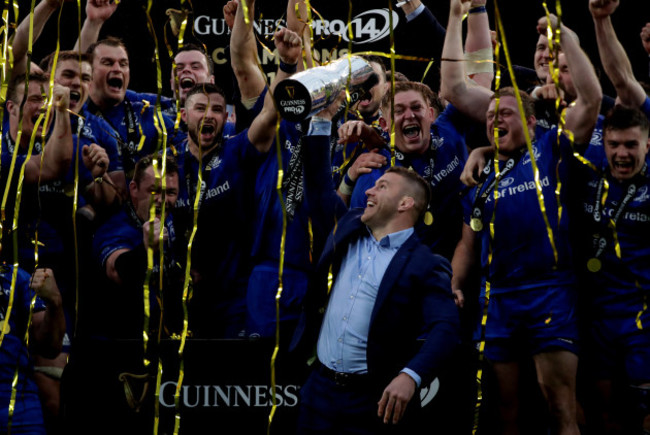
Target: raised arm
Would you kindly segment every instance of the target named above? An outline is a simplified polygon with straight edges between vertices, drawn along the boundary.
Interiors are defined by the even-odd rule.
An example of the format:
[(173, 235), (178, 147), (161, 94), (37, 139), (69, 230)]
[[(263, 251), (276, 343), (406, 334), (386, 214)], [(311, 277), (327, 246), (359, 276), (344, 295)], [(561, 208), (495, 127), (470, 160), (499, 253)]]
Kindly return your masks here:
[[(231, 64), (233, 70), (236, 77), (242, 101), (257, 97), (261, 94), (266, 84), (265, 78), (258, 66), (257, 59), (257, 46), (255, 37), (253, 31), (254, 9), (255, 4), (254, 0), (247, 0), (247, 4), (249, 13), (249, 24), (246, 25), (243, 8), (240, 4), (237, 8), (230, 40)], [(228, 2), (229, 5), (234, 2)]]
[(78, 50), (84, 52), (94, 43), (98, 40), (100, 31), (106, 20), (111, 17), (117, 8), (118, 2), (113, 0), (88, 0), (86, 6), (86, 18), (82, 27), (79, 39), (75, 45), (74, 50)]
[(314, 66), (314, 61), (312, 56), (311, 35), (310, 28), (306, 22), (308, 14), (308, 11), (304, 0), (289, 0), (287, 7), (287, 28), (293, 31), (302, 37), (304, 58), (305, 63), (299, 62), (298, 71), (302, 71), (305, 67), (310, 68)]
[(273, 91), (277, 83), (291, 76), (294, 72), (285, 72), (296, 68), (301, 52), (301, 39), (296, 33), (284, 28), (282, 28), (274, 34), (274, 42), (280, 57), (280, 66), (272, 83), (265, 97), (264, 105), (259, 115), (255, 118), (248, 131), (248, 138), (258, 151), (264, 153), (269, 151), (275, 137), (276, 125), (278, 114), (273, 99)]
[[(30, 19), (27, 15), (17, 27), (12, 46), (14, 61), (13, 77), (25, 73), (26, 69), (26, 57), (28, 49)], [(34, 8), (33, 23), (33, 31), (32, 44), (38, 39), (47, 21), (54, 11), (58, 9), (64, 0), (43, 0)]]
[(450, 13), (442, 55), (443, 60), (441, 64), (441, 97), (448, 100), (461, 112), (481, 122), (485, 122), (485, 117), (492, 92), (486, 88), (468, 85), (466, 78), (466, 69), (463, 61), (464, 57), (462, 42), (462, 17), (471, 0), (451, 0), (450, 7)]
[[(597, 120), (602, 100), (602, 90), (593, 66), (585, 53), (579, 46), (577, 35), (562, 23), (560, 35), (560, 44), (564, 53), (576, 94), (576, 98), (566, 112), (566, 127), (573, 132), (576, 143), (588, 143), (591, 137), (593, 129)], [(540, 32), (546, 32), (547, 20), (545, 16), (538, 21), (538, 28)], [(557, 17), (551, 15), (550, 20), (554, 29), (557, 25)]]
[(614, 30), (611, 20), (611, 16), (618, 6), (619, 0), (589, 0), (589, 8), (594, 22), (598, 49), (602, 64), (607, 75), (612, 82), (616, 90), (618, 99), (622, 105), (632, 108), (639, 108), (645, 100), (646, 96), (645, 92), (634, 76), (630, 61)]
[(494, 77), (494, 65), (490, 62), (478, 62), (481, 61), (493, 61), (493, 54), (492, 37), (489, 25), (489, 21), (487, 11), (485, 7), (487, 0), (472, 0), (467, 20), (467, 34), (465, 44), (465, 49), (466, 69), (468, 76), (477, 84), (490, 90), (492, 81)]

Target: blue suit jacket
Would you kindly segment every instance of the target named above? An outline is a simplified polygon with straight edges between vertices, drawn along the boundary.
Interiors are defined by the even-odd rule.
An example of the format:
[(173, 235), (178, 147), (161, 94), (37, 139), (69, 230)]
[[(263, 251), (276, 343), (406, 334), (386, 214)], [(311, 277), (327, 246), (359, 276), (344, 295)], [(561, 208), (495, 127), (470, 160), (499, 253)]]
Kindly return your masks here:
[[(414, 234), (405, 242), (392, 259), (380, 284), (374, 308), (371, 316), (367, 350), (368, 373), (379, 381), (378, 386), (382, 388), (406, 366), (422, 377), (422, 385), (426, 385), (449, 358), (459, 341), (459, 321), (451, 290), (451, 267), (447, 260), (431, 252)], [(333, 190), (320, 188), (310, 190), (310, 184), (316, 182), (323, 183), (322, 173), (314, 169), (326, 167), (327, 158), (322, 158), (327, 151), (327, 143), (317, 137), (306, 140), (307, 149), (305, 174), (308, 195), (315, 191), (321, 196), (310, 201), (310, 205), (318, 204), (313, 215), (314, 240), (320, 239), (317, 232), (334, 228), (322, 247), (322, 253), (305, 302), (305, 312), (294, 338), (294, 347), (301, 343), (311, 346), (315, 345), (328, 298), (328, 276), (330, 269), (335, 280), (344, 257), (351, 243), (359, 238), (369, 236), (366, 228), (360, 219), (364, 209), (352, 209), (337, 220), (337, 216), (342, 209), (333, 196)], [(419, 337), (426, 338), (425, 343), (420, 346)]]

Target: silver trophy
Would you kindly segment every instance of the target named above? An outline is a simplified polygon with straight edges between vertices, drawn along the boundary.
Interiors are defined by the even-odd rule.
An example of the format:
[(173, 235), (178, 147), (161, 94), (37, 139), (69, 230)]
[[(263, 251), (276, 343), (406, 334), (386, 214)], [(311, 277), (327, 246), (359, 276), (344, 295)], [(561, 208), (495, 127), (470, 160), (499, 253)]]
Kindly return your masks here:
[(332, 103), (341, 91), (348, 87), (351, 98), (351, 103), (358, 101), (378, 82), (378, 78), (369, 62), (357, 56), (351, 56), (350, 60), (346, 57), (340, 59), (325, 66), (308, 69), (278, 83), (274, 92), (274, 97), (281, 116), (289, 121), (298, 122), (310, 117)]

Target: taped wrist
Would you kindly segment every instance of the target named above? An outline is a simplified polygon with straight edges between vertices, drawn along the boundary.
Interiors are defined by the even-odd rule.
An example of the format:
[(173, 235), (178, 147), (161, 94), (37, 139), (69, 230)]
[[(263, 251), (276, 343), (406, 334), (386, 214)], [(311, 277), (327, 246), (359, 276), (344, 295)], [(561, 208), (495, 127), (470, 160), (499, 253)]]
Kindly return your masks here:
[(471, 52), (467, 52), (463, 55), (466, 61), (466, 74), (470, 75), (478, 73), (488, 73), (493, 71), (493, 52), (491, 48), (485, 48)]

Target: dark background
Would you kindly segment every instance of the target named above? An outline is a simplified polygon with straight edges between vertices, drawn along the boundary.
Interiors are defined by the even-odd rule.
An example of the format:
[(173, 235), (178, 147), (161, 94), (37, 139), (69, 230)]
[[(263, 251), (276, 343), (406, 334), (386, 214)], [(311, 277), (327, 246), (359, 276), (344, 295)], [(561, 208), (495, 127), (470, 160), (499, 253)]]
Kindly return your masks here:
[[(139, 91), (156, 92), (156, 65), (154, 61), (154, 41), (147, 27), (145, 9), (148, 3), (143, 0), (123, 0), (115, 13), (106, 23), (100, 36), (113, 35), (124, 39), (130, 52), (131, 70), (131, 88)], [(541, 1), (501, 0), (499, 5), (506, 32), (507, 41), (514, 63), (532, 68), (534, 46), (537, 38), (535, 27), (537, 19), (545, 13)], [(650, 0), (623, 0), (613, 17), (615, 29), (632, 62), (635, 74), (639, 80), (648, 81), (648, 57), (641, 44), (639, 34), (644, 24), (650, 21)], [(582, 44), (598, 70), (602, 69), (597, 51), (592, 19), (588, 9), (588, 0), (563, 1), (563, 21), (580, 35)], [(175, 50), (178, 40), (170, 33), (165, 12), (168, 8), (180, 9), (180, 0), (152, 0), (151, 17), (157, 34), (162, 73), (163, 94), (169, 95), (170, 60), (165, 44), (164, 31), (166, 27), (170, 46)], [(76, 0), (65, 3), (60, 25), (62, 50), (72, 48), (78, 34), (77, 7)], [(192, 10), (195, 17), (206, 16), (217, 21), (216, 26), (218, 31), (225, 28), (222, 11), (225, 0), (196, 0), (190, 4), (186, 0), (184, 7)], [(326, 20), (340, 19), (347, 23), (349, 0), (311, 0), (312, 7)], [(33, 57), (36, 62), (56, 48), (57, 34), (57, 19), (54, 15), (48, 23), (41, 37), (34, 46)], [(190, 20), (184, 41), (203, 43), (210, 53), (223, 48), (228, 44), (228, 35), (201, 35), (195, 33)], [(285, 0), (258, 0), (256, 17), (266, 20), (283, 18), (286, 10)], [(388, 8), (387, 0), (353, 0), (352, 17), (369, 9)], [(444, 0), (424, 0), (444, 27), (448, 14), (448, 2)], [(377, 43), (354, 46), (353, 51), (374, 50), (388, 52), (390, 46), (388, 36)], [(215, 71), (217, 83), (229, 90), (231, 85), (230, 74), (224, 66), (217, 64)], [(316, 46), (346, 48), (348, 43), (335, 37), (330, 37)], [(30, 1), (20, 0), (20, 19), (30, 12)], [(602, 81), (605, 93), (613, 95), (613, 87), (605, 77)], [(494, 28), (493, 0), (489, 0), (490, 19)], [(82, 20), (85, 15), (85, 1), (81, 0)], [(274, 70), (267, 59), (266, 71)], [(556, 2), (548, 2), (549, 8), (554, 9)], [(400, 20), (399, 26), (403, 26), (406, 20)], [(264, 44), (273, 46), (262, 37)], [(423, 38), (428, 35), (416, 35)]]

